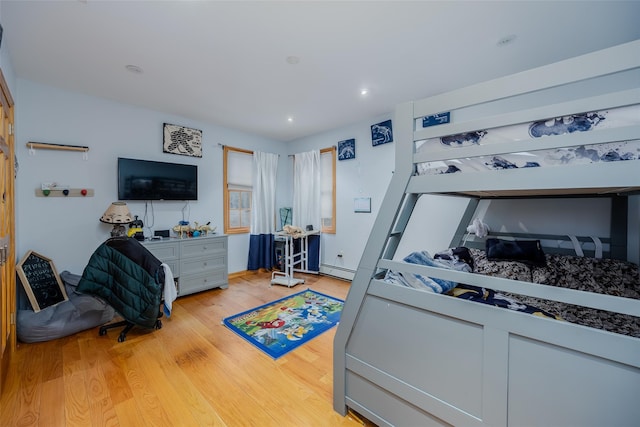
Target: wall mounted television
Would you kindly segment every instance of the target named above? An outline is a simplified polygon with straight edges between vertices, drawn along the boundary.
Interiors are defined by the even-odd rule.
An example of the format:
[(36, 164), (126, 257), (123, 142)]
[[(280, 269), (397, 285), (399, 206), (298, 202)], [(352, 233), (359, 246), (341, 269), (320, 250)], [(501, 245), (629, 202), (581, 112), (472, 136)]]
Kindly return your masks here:
[(118, 200), (178, 200), (182, 201), (197, 200), (198, 194), (197, 190), (198, 184), (197, 165), (192, 165), (124, 158), (118, 158)]

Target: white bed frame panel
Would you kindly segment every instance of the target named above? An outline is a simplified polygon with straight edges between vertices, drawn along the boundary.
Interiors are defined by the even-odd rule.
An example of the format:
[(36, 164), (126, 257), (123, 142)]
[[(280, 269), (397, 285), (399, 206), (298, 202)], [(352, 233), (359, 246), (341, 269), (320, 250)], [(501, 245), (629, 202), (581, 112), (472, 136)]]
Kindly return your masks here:
[[(394, 120), (396, 147), (396, 169), (346, 300), (334, 343), (334, 410), (345, 415), (349, 407), (379, 425), (462, 426), (628, 426), (640, 423), (640, 339), (389, 284), (376, 278), (387, 269), (416, 273), (494, 289), (640, 316), (640, 301), (392, 261), (419, 195), (426, 193), (447, 193), (501, 196), (521, 195), (602, 194), (640, 188), (640, 162), (631, 161), (571, 166), (570, 172), (564, 167), (520, 169), (516, 180), (510, 171), (491, 171), (477, 177), (465, 173), (428, 176), (413, 176), (415, 162), (531, 150), (532, 141), (485, 145), (445, 150), (439, 146), (414, 156), (414, 141), (588, 111), (640, 104), (640, 40), (432, 98), (398, 106)], [(537, 149), (640, 138), (640, 125), (535, 140)], [(415, 122), (419, 117), (451, 110), (453, 123), (416, 130)]]

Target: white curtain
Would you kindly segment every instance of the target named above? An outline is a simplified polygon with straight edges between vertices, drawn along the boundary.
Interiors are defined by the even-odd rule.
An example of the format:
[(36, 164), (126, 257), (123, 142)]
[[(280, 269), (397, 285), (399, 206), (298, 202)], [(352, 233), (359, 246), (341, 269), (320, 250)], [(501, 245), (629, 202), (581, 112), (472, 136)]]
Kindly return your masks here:
[(306, 229), (307, 225), (312, 225), (314, 230), (319, 230), (321, 227), (321, 181), (320, 150), (314, 150), (312, 151), (295, 154), (294, 161), (293, 212), (293, 225)]
[(276, 209), (275, 204), (278, 157), (277, 154), (254, 151), (253, 156), (253, 170), (252, 195), (252, 214), (250, 230), (251, 234), (272, 234), (275, 230)]
[(260, 268), (272, 269), (274, 262), (274, 252), (273, 243), (274, 239), (276, 211), (275, 204), (278, 155), (254, 151), (253, 156), (252, 201), (252, 211), (250, 231), (250, 242), (248, 262), (248, 270), (256, 270)]

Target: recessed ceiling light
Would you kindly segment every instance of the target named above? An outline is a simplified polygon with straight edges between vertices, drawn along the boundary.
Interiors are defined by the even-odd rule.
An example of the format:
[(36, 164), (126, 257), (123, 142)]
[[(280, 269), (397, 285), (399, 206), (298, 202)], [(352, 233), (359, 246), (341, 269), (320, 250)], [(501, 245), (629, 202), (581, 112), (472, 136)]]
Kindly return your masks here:
[(294, 65), (299, 63), (300, 62), (300, 58), (296, 56), (289, 56), (286, 58), (286, 62), (289, 64)]
[(500, 38), (496, 44), (500, 47), (508, 45), (513, 43), (517, 37), (515, 34), (511, 34), (504, 37)]
[(360, 94), (363, 96), (368, 94), (368, 89), (364, 88), (366, 89), (361, 89)]
[(289, 117), (288, 116), (287, 121), (291, 123), (292, 121), (293, 123), (293, 117)]
[(143, 73), (143, 69), (140, 67), (136, 65), (126, 65), (125, 68), (129, 71), (136, 74), (141, 74)]

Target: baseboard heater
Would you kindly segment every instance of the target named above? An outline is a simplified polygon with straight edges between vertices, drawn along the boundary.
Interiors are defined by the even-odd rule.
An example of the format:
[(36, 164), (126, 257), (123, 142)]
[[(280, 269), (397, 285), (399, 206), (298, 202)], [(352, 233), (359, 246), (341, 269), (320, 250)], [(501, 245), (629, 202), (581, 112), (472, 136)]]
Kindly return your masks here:
[(323, 274), (343, 279), (351, 281), (355, 275), (355, 271), (353, 270), (342, 267), (324, 264), (320, 264), (320, 273)]

